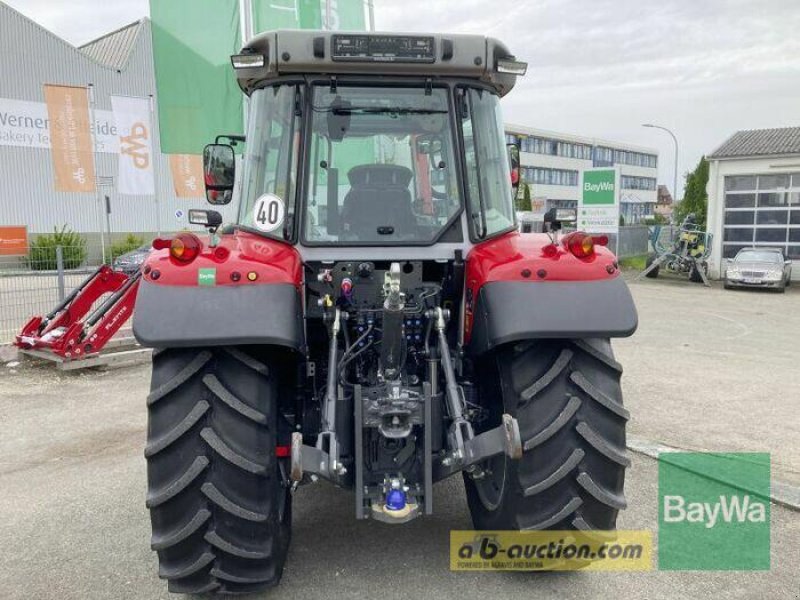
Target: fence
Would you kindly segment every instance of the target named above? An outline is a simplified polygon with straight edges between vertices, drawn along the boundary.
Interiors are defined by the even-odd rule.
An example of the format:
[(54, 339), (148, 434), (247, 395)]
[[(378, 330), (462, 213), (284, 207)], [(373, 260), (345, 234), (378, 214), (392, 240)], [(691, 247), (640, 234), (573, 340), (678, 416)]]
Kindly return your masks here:
[[(646, 225), (635, 225), (631, 226), (623, 226), (619, 228), (619, 241), (616, 250), (618, 257), (623, 258), (647, 254), (650, 250), (649, 245), (650, 228)], [(610, 248), (615, 249), (615, 240), (611, 239), (609, 243)]]
[[(26, 247), (24, 255), (0, 255), (0, 344), (10, 343), (32, 316), (47, 314), (52, 309), (102, 264), (102, 250), (85, 243), (72, 246), (52, 245), (44, 247), (40, 245)], [(106, 262), (112, 263), (118, 257), (105, 247)], [(94, 305), (99, 305), (101, 298)]]

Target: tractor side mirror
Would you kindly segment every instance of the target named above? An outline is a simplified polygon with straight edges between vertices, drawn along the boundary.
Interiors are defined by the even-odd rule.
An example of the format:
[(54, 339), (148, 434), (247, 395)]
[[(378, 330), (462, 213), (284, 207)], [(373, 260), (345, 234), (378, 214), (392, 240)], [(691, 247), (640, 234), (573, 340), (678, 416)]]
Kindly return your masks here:
[(210, 144), (205, 147), (203, 154), (204, 178), (206, 193), (206, 198), (209, 203), (215, 205), (224, 205), (231, 202), (235, 178), (235, 159), (233, 147), (228, 144)]
[(516, 200), (517, 198), (521, 178), (520, 157), (520, 149), (518, 145), (513, 143), (511, 144), (507, 144), (507, 149), (510, 171), (512, 190), (512, 200)]

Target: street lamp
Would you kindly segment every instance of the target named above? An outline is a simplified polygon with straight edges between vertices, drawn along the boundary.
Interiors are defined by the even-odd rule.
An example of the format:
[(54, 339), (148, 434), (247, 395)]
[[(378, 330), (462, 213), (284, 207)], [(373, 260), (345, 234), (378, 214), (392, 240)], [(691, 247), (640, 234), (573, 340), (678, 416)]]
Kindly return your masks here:
[(677, 203), (677, 189), (678, 167), (678, 142), (676, 137), (672, 131), (665, 127), (653, 124), (648, 123), (646, 124), (642, 124), (643, 127), (654, 128), (662, 130), (667, 132), (672, 138), (674, 142), (675, 148), (674, 180), (673, 185), (674, 202)]

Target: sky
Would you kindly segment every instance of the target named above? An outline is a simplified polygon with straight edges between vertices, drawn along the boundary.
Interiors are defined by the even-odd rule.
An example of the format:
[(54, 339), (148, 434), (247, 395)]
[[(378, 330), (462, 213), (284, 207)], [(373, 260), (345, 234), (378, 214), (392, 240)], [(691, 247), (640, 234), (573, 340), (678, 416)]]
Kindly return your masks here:
[[(402, 0), (374, 0), (376, 29), (389, 31), (481, 33), (502, 39), (518, 58), (529, 62), (528, 73), (503, 101), (506, 121), (531, 127), (631, 143), (659, 150), (659, 182), (672, 187), (675, 149), (668, 133), (640, 126), (651, 122), (671, 129), (679, 141), (679, 189), (685, 173), (693, 169), (702, 155), (710, 153), (736, 130), (800, 125), (800, 0)], [(148, 14), (148, 0), (4, 0), (72, 44), (83, 43)]]

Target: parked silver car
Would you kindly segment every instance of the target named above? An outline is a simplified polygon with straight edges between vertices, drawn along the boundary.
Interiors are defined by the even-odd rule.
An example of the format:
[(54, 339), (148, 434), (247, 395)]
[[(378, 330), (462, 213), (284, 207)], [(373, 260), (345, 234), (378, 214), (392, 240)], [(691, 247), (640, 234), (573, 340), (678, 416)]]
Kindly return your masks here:
[(739, 251), (733, 259), (728, 261), (724, 282), (724, 287), (728, 289), (739, 287), (768, 288), (783, 292), (790, 283), (791, 277), (791, 260), (785, 260), (782, 250), (773, 248), (746, 248)]

